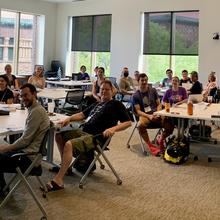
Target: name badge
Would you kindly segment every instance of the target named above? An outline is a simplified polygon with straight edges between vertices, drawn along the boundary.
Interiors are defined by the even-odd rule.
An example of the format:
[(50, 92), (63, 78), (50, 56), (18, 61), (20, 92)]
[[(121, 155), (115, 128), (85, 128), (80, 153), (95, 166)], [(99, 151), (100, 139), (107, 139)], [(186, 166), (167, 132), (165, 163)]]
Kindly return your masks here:
[(148, 106), (144, 108), (145, 112), (146, 113), (151, 111), (151, 107), (149, 106)]

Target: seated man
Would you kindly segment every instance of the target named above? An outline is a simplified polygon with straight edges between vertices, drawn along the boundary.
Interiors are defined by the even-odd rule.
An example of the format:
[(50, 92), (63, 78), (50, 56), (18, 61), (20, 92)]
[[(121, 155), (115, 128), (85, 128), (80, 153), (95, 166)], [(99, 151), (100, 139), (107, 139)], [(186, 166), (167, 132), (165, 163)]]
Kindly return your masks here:
[(196, 71), (192, 71), (191, 74), (191, 80), (193, 84), (190, 90), (189, 89), (189, 94), (201, 94), (202, 92), (202, 85), (198, 80), (198, 73)]
[(191, 85), (192, 82), (190, 78), (189, 76), (188, 78), (188, 71), (187, 70), (183, 70), (182, 73), (182, 79), (180, 79), (180, 81), (179, 85), (182, 86), (183, 83), (190, 83)]
[[(123, 130), (127, 128), (131, 125), (131, 122), (124, 106), (121, 102), (112, 99), (113, 91), (113, 86), (111, 81), (106, 80), (102, 82), (100, 87), (101, 101), (92, 105), (88, 108), (82, 112), (73, 115), (60, 122), (61, 127), (68, 125), (72, 121), (79, 121), (85, 119), (85, 123), (83, 124), (82, 129), (77, 129), (69, 131), (65, 131), (57, 134), (56, 136), (56, 140), (61, 156), (61, 166), (57, 175), (47, 185), (48, 190), (51, 191), (58, 190), (64, 188), (63, 184), (63, 180), (64, 176), (68, 169), (71, 163), (72, 159), (73, 152), (77, 150), (81, 152), (87, 151), (87, 152), (95, 147), (93, 140), (93, 135), (99, 134), (103, 134), (102, 142), (104, 138), (111, 136), (116, 132)], [(118, 120), (120, 122), (118, 125)]]
[[(156, 156), (160, 154), (160, 152), (163, 153), (164, 149), (164, 142), (165, 138), (171, 134), (172, 134), (174, 128), (170, 122), (167, 118), (163, 118), (153, 115), (153, 112), (160, 110), (161, 107), (160, 100), (157, 93), (155, 89), (148, 86), (148, 78), (146, 74), (142, 72), (139, 76), (139, 90), (133, 95), (132, 99), (135, 111), (139, 117), (138, 129), (140, 134), (148, 146), (152, 154)], [(164, 132), (163, 133), (158, 141), (160, 146), (160, 149), (155, 146), (150, 142), (147, 130), (147, 128), (164, 128)]]
[(8, 144), (0, 145), (0, 194), (6, 184), (4, 178), (4, 172), (10, 171), (13, 172), (18, 165), (22, 171), (26, 170), (31, 163), (31, 157), (21, 157), (24, 159), (20, 160), (17, 158), (11, 158), (11, 155), (15, 154), (15, 152), (38, 152), (40, 146), (45, 134), (49, 127), (50, 123), (49, 118), (45, 110), (41, 105), (37, 103), (37, 92), (35, 87), (31, 84), (27, 83), (21, 87), (21, 96), (24, 104), (28, 109), (28, 115), (26, 121), (24, 130), (22, 136), (16, 141), (12, 144)]
[(170, 87), (172, 83), (172, 79), (173, 73), (171, 69), (167, 69), (166, 72), (167, 77), (163, 79), (162, 83), (161, 84), (162, 87)]
[(122, 72), (122, 76), (120, 80), (119, 85), (120, 91), (123, 96), (123, 101), (130, 101), (130, 99), (134, 91), (133, 80), (129, 75), (129, 71), (127, 67), (124, 67)]

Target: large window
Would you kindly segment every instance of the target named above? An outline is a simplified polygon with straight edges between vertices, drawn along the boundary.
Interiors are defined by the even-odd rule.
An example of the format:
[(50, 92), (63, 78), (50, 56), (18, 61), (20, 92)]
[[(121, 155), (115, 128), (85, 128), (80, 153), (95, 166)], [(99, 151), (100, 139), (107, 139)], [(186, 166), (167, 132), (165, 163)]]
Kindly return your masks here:
[(38, 54), (41, 48), (43, 48), (43, 44), (37, 43), (42, 41), (37, 38), (44, 36), (39, 34), (44, 32), (44, 28), (41, 24), (45, 22), (39, 22), (45, 19), (41, 16), (5, 10), (1, 10), (0, 31), (0, 42), (2, 50), (0, 60), (0, 72), (4, 72), (4, 66), (8, 63), (12, 65), (14, 74), (20, 74), (24, 75), (33, 73), (33, 69), (35, 64), (43, 64), (43, 54)]
[(72, 17), (72, 34), (71, 39), (72, 37), (71, 48), (71, 55), (74, 59), (69, 62), (73, 62), (72, 67), (72, 72), (78, 72), (81, 65), (86, 65), (88, 73), (92, 73), (95, 66), (103, 66), (106, 70), (106, 75), (109, 75), (110, 71), (109, 67), (110, 65), (110, 49), (111, 27), (111, 15), (98, 15), (96, 16), (88, 16)]
[(143, 69), (148, 73), (150, 81), (154, 82), (159, 81), (165, 77), (165, 73), (166, 69), (170, 68), (174, 70), (175, 75), (180, 76), (183, 69), (187, 69), (189, 72), (194, 70), (198, 71), (198, 41), (199, 19), (199, 11), (185, 11), (183, 12), (175, 12), (153, 13), (145, 13), (144, 20), (144, 38), (143, 51), (144, 57), (143, 61), (144, 67)]

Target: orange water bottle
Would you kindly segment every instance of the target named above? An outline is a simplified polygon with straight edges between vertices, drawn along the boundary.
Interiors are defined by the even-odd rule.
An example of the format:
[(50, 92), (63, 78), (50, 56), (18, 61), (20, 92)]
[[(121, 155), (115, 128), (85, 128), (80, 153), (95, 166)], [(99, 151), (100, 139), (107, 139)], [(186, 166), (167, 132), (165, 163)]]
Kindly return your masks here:
[(166, 112), (170, 112), (170, 104), (168, 99), (166, 99), (165, 102), (165, 110)]
[(193, 115), (193, 105), (192, 101), (189, 100), (187, 104), (187, 111), (188, 115)]

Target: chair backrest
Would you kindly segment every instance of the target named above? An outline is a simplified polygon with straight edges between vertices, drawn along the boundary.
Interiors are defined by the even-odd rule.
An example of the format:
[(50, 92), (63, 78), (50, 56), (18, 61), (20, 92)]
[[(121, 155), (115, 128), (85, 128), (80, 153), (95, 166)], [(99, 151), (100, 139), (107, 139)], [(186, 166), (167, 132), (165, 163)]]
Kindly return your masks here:
[(119, 91), (119, 87), (117, 83), (117, 78), (115, 77), (106, 77), (106, 79), (110, 80), (116, 89)]
[(216, 103), (217, 101), (217, 104), (220, 100), (220, 89), (218, 87), (217, 89), (214, 97)]
[(47, 154), (47, 147), (46, 149), (47, 142), (49, 135), (50, 127), (46, 132), (42, 141), (41, 144), (39, 151), (39, 152), (42, 156), (46, 156)]
[(107, 77), (107, 79), (111, 81), (113, 85), (117, 82), (117, 78), (115, 77)]
[(62, 72), (62, 69), (61, 62), (57, 60), (53, 60), (52, 62), (51, 60), (51, 71), (53, 72), (57, 72), (59, 68), (60, 68)]
[(80, 80), (80, 73), (72, 73), (72, 80), (75, 81)]
[(70, 104), (73, 105), (77, 105), (81, 104), (84, 97), (85, 90), (77, 89), (79, 90), (71, 90), (67, 92), (66, 98), (65, 102)]
[(213, 88), (212, 88), (209, 93), (208, 95), (211, 96), (215, 96), (215, 95), (217, 91), (217, 87)]

